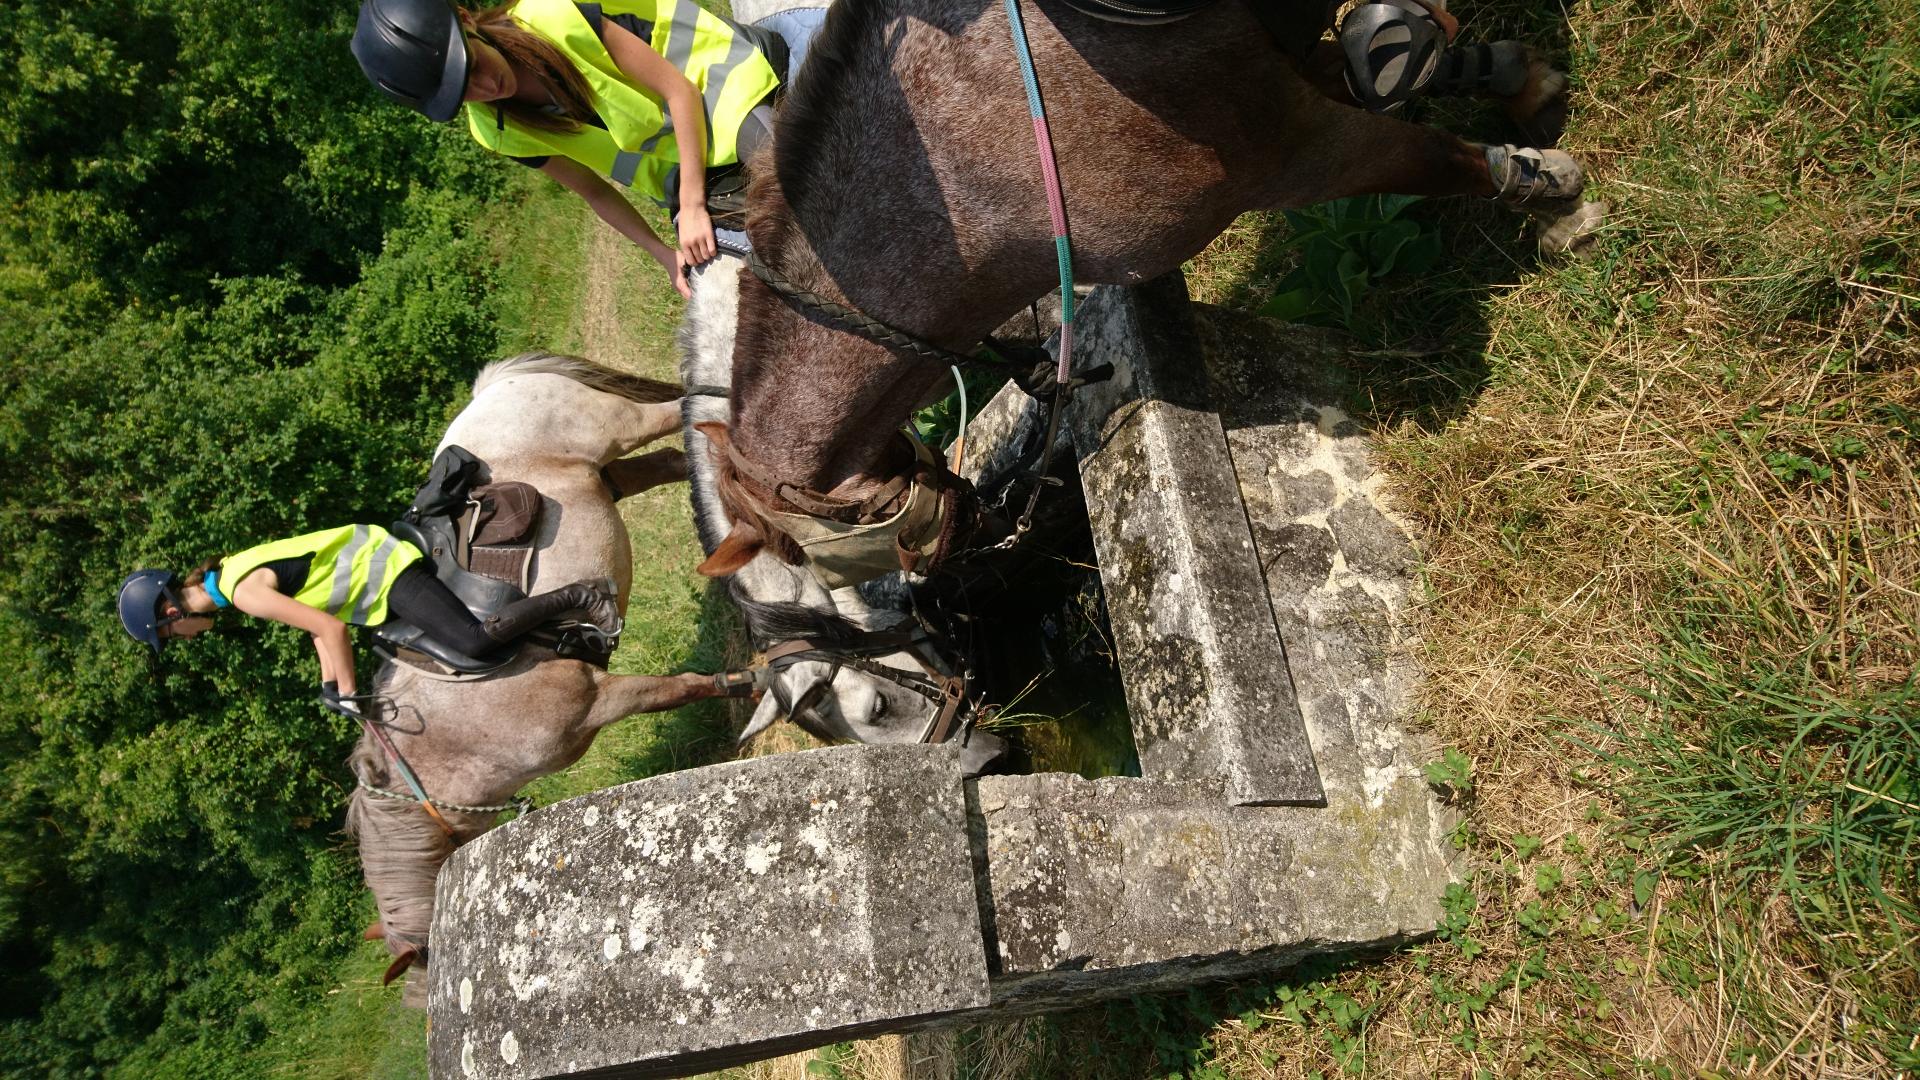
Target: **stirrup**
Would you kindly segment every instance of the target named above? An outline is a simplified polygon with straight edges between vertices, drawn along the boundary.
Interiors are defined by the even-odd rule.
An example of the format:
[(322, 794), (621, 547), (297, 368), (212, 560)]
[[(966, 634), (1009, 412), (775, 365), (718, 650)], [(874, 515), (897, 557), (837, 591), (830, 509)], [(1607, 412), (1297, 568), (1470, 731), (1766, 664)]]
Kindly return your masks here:
[(616, 650), (625, 627), (622, 618), (611, 633), (591, 622), (582, 620), (557, 624), (555, 628), (558, 640), (554, 648), (556, 653), (564, 657), (610, 655)]

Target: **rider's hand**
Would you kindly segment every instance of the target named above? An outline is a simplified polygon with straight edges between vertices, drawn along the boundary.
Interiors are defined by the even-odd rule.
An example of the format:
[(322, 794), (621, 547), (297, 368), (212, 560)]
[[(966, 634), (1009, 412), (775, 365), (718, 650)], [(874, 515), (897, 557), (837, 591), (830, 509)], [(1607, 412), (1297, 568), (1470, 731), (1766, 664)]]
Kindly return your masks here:
[(690, 299), (691, 289), (686, 275), (688, 268), (683, 256), (677, 250), (669, 252), (669, 257), (664, 264), (674, 288), (685, 299)]
[(704, 205), (683, 206), (677, 222), (681, 259), (686, 266), (698, 266), (712, 259), (717, 253), (716, 241), (710, 215)]

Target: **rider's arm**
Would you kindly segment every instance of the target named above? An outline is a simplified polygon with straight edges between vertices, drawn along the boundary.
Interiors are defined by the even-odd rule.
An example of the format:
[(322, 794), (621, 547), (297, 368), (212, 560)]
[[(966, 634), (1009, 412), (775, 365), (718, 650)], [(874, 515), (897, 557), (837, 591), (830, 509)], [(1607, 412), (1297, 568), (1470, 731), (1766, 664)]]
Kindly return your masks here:
[(251, 573), (228, 592), (234, 607), (248, 614), (286, 624), (310, 633), (320, 662), (322, 682), (336, 682), (343, 697), (357, 693), (351, 644), (346, 624), (326, 612), (301, 603), (277, 591), (271, 570), (261, 568)]
[(704, 173), (706, 139), (704, 106), (694, 85), (678, 70), (645, 42), (610, 19), (603, 25), (602, 42), (621, 71), (667, 105), (674, 127), (674, 133), (679, 155), (681, 252), (689, 265), (698, 265), (713, 257), (716, 251), (711, 222), (707, 212)]
[(605, 179), (571, 159), (556, 155), (539, 165), (540, 171), (580, 196), (604, 222), (637, 245), (664, 267), (683, 296), (689, 293), (675, 248), (659, 239), (627, 198)]

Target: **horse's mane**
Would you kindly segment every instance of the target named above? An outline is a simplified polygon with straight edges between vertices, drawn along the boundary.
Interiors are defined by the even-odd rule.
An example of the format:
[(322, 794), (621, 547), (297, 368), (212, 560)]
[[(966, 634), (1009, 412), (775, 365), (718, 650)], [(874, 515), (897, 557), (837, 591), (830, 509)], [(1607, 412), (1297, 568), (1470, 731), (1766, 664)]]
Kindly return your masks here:
[(798, 639), (809, 639), (832, 645), (846, 645), (856, 641), (862, 632), (858, 624), (834, 611), (814, 608), (802, 603), (787, 601), (759, 601), (748, 596), (740, 579), (736, 577), (729, 588), (732, 598), (743, 614), (752, 640), (760, 644)]
[(675, 384), (634, 375), (613, 369), (580, 357), (536, 350), (518, 354), (489, 364), (481, 370), (474, 383), (473, 392), (476, 396), (494, 382), (511, 376), (531, 374), (554, 374), (563, 376), (592, 389), (641, 403), (658, 403), (671, 401), (681, 396), (682, 388)]
[(825, 20), (808, 47), (802, 77), (795, 79), (780, 107), (776, 138), (775, 169), (759, 169), (747, 205), (759, 206), (762, 189), (778, 183), (786, 199), (798, 205), (818, 191), (844, 196), (846, 178), (815, 177), (816, 170), (848, 136), (858, 137), (860, 120), (846, 107), (850, 84), (856, 79), (862, 59), (871, 55), (867, 45), (894, 12), (895, 0), (839, 0), (828, 8)]

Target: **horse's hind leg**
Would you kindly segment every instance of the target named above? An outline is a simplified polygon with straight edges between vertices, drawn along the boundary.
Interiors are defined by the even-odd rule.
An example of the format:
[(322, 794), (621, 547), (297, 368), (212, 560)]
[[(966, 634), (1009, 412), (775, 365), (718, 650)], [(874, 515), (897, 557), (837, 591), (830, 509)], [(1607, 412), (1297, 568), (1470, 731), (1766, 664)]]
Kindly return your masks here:
[[(1559, 222), (1582, 210), (1583, 171), (1571, 156), (1557, 150), (1488, 146), (1470, 142), (1442, 131), (1351, 108), (1332, 107), (1316, 102), (1296, 110), (1300, 125), (1287, 153), (1276, 155), (1264, 184), (1272, 208), (1291, 208), (1348, 196), (1378, 193), (1420, 195), (1465, 195), (1494, 198), (1545, 222)], [(1549, 249), (1564, 250), (1592, 227), (1591, 221), (1577, 231), (1549, 228), (1547, 236), (1562, 241)]]
[[(1566, 123), (1566, 77), (1524, 42), (1506, 40), (1490, 43), (1456, 43), (1445, 48), (1430, 81), (1411, 97), (1469, 95), (1496, 99), (1532, 147), (1555, 147)], [(1324, 96), (1343, 105), (1362, 107), (1350, 88), (1346, 57), (1338, 44), (1322, 41), (1300, 65), (1301, 76)]]
[(1448, 47), (1426, 92), (1442, 95), (1459, 94), (1496, 99), (1532, 146), (1544, 148), (1554, 147), (1565, 128), (1567, 77), (1521, 41), (1505, 40), (1491, 43), (1458, 44)]
[(606, 465), (601, 471), (616, 501), (661, 485), (686, 480), (688, 475), (685, 452), (677, 448), (665, 448), (636, 456), (618, 459)]

